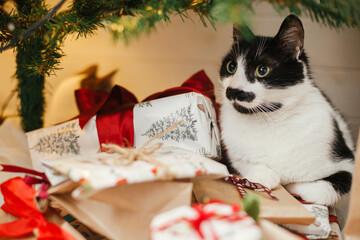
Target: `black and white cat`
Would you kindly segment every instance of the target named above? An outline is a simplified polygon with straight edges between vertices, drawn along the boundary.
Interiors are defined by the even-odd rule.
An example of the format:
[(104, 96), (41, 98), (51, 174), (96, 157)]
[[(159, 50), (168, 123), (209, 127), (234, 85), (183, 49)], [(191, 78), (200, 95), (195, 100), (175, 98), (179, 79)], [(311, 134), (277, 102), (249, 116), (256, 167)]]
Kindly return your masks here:
[(223, 60), (220, 71), (221, 81), (224, 88), (222, 105), (220, 112), (221, 135), (231, 166), (244, 177), (251, 181), (260, 183), (272, 189), (281, 184), (285, 186), (289, 192), (300, 195), (306, 201), (322, 204), (333, 205), (345, 194), (350, 191), (354, 161), (354, 146), (347, 125), (341, 116), (331, 105), (324, 94), (316, 87), (311, 79), (308, 60), (303, 48), (304, 44), (304, 30), (301, 22), (295, 15), (290, 15), (283, 22), (275, 38), (255, 36), (250, 40), (245, 40), (234, 28), (234, 42), (232, 48)]

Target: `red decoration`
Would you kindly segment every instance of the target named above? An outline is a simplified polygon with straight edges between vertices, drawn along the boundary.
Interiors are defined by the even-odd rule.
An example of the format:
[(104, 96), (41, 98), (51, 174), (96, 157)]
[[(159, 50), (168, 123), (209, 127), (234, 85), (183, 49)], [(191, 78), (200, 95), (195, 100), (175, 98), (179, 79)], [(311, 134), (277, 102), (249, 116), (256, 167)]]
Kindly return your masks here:
[[(96, 123), (100, 145), (104, 143), (106, 144), (111, 143), (123, 146), (132, 147), (134, 143), (133, 106), (139, 102), (134, 95), (123, 87), (115, 86), (109, 94), (103, 92), (81, 89), (76, 91), (75, 94), (78, 107), (80, 111), (79, 121), (81, 129), (94, 115), (97, 115)], [(215, 101), (214, 88), (212, 83), (203, 70), (192, 76), (179, 87), (168, 89), (162, 92), (155, 93), (143, 100), (143, 102), (165, 97), (191, 92), (196, 92), (210, 98), (215, 106)]]
[(0, 236), (11, 237), (21, 237), (33, 233), (34, 229), (38, 229), (38, 240), (55, 240), (59, 239), (68, 240), (75, 240), (75, 238), (67, 232), (53, 223), (49, 223), (38, 209), (35, 201), (36, 191), (35, 189), (25, 183), (23, 178), (19, 177), (16, 177), (1, 184), (1, 191), (3, 195), (5, 203), (0, 207), (6, 212), (21, 219), (8, 223), (0, 224)]
[(274, 195), (272, 193), (270, 189), (266, 187), (259, 183), (256, 183), (250, 182), (247, 178), (241, 179), (232, 175), (228, 175), (230, 176), (222, 178), (220, 179), (234, 184), (237, 188), (241, 196), (241, 197), (245, 197), (247, 193), (246, 192), (244, 189), (244, 188), (248, 188), (252, 190), (259, 191), (265, 191), (272, 199), (277, 200), (279, 199)]

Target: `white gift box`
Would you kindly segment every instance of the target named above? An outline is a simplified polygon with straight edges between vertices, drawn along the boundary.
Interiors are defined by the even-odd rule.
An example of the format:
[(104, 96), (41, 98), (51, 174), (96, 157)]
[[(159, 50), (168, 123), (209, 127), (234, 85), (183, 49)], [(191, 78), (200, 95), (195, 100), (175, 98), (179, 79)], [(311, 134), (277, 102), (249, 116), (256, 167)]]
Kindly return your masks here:
[(179, 121), (184, 120), (181, 124), (167, 134), (153, 141), (156, 142), (163, 142), (165, 146), (173, 146), (189, 150), (210, 158), (220, 158), (220, 139), (219, 130), (217, 124), (215, 109), (210, 99), (198, 93), (192, 92), (158, 99), (135, 105), (134, 110), (134, 125), (135, 139), (134, 148), (139, 147), (155, 135), (164, 131), (172, 125)]
[[(93, 190), (102, 189), (115, 186), (121, 184), (128, 184), (161, 180), (181, 179), (192, 178), (201, 175), (227, 176), (229, 173), (225, 165), (187, 150), (173, 147), (161, 147), (150, 156), (162, 165), (161, 166), (141, 160), (137, 160), (128, 165), (124, 165), (129, 160), (123, 159), (119, 159), (120, 155), (116, 153), (99, 153), (87, 156), (84, 156), (54, 160), (43, 160), (46, 174), (52, 184), (58, 183), (59, 173), (64, 177), (80, 184), (80, 190)], [(76, 190), (72, 193), (76, 195)]]
[[(134, 148), (139, 147), (156, 134), (165, 130), (173, 124), (182, 120), (183, 122), (169, 133), (158, 139), (153, 142), (162, 142), (164, 146), (173, 146), (189, 150), (210, 158), (220, 158), (220, 141), (219, 130), (217, 124), (215, 109), (210, 99), (198, 93), (191, 92), (136, 104), (133, 110), (134, 114), (133, 122), (134, 126)], [(88, 122), (82, 130), (77, 119), (57, 125), (33, 131), (26, 134), (34, 169), (42, 171), (41, 164), (41, 160), (50, 160), (61, 159), (70, 157), (85, 156), (91, 155), (100, 151), (100, 146), (96, 124), (96, 116), (94, 116)]]
[(82, 156), (97, 153), (100, 149), (100, 144), (98, 138), (98, 134), (96, 126), (96, 116), (93, 116), (88, 122), (82, 130), (80, 127), (78, 118), (77, 119), (53, 126), (33, 131), (26, 133), (29, 148), (32, 161), (32, 165), (35, 170), (41, 171), (45, 170), (41, 166), (41, 160), (52, 160), (70, 157)]
[(250, 216), (243, 211), (239, 211), (233, 208), (233, 206), (225, 203), (214, 202), (201, 205), (201, 209), (199, 212), (196, 208), (187, 206), (182, 206), (160, 214), (154, 217), (150, 226), (150, 240), (165, 240), (170, 239), (175, 240), (186, 239), (199, 240), (203, 239), (208, 240), (243, 240), (253, 240), (261, 239), (261, 229)]

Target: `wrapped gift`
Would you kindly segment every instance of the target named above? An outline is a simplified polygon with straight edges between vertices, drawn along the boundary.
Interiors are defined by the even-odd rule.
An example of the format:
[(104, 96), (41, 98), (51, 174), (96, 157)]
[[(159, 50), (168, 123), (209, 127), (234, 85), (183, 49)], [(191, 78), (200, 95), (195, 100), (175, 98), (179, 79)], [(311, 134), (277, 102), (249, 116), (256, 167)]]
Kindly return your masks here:
[[(157, 214), (182, 205), (190, 205), (192, 190), (192, 183), (188, 181), (179, 183), (179, 179), (185, 179), (197, 177), (206, 179), (212, 177), (224, 176), (228, 174), (226, 166), (213, 160), (184, 149), (171, 147), (163, 147), (148, 155), (149, 149), (142, 147), (143, 152), (139, 152), (135, 149), (120, 148), (119, 153), (99, 153), (92, 156), (57, 160), (50, 160), (44, 161), (44, 166), (51, 169), (56, 173), (65, 175), (71, 180), (54, 187), (50, 190), (51, 198), (77, 219), (95, 231), (111, 239), (146, 239), (151, 219)], [(137, 160), (131, 161), (126, 156), (138, 154)], [(120, 147), (111, 145), (106, 147), (115, 150)], [(53, 175), (48, 175), (50, 181)], [(154, 145), (148, 148), (153, 149)]]
[(103, 143), (111, 143), (131, 147), (138, 147), (158, 133), (176, 122), (183, 120), (182, 124), (166, 135), (156, 140), (167, 146), (174, 146), (186, 149), (211, 158), (220, 158), (220, 140), (214, 105), (215, 101), (212, 84), (203, 71), (193, 76), (180, 87), (169, 89), (146, 98), (143, 102), (139, 103), (134, 95), (125, 89), (116, 85), (109, 95), (82, 89), (76, 92), (79, 108), (81, 112), (79, 118), (54, 126), (26, 133), (34, 169), (41, 170), (41, 160), (58, 159), (89, 155), (99, 152)]
[(261, 230), (258, 224), (244, 211), (242, 211), (239, 205), (232, 205), (216, 201), (212, 201), (204, 204), (195, 204), (191, 207), (183, 206), (176, 208), (158, 215), (152, 220), (150, 228), (150, 239), (154, 240), (179, 239), (194, 239), (219, 240), (224, 239), (229, 240), (234, 239), (238, 240), (242, 239), (247, 240), (254, 240), (261, 239)]
[[(261, 196), (260, 211), (260, 218), (269, 220), (275, 223), (294, 223), (306, 225), (310, 224), (315, 221), (315, 216), (305, 209), (306, 208), (292, 196), (280, 185), (273, 190), (270, 196), (266, 191), (259, 192), (258, 189), (252, 190), (248, 189), (245, 184), (243, 191), (249, 192)], [(202, 203), (205, 199), (212, 198), (221, 200), (228, 203), (237, 204), (241, 204), (242, 198), (239, 192), (239, 186), (235, 186), (234, 184), (221, 180), (215, 179), (205, 180), (199, 179), (194, 181), (194, 188), (193, 190), (197, 200)], [(275, 197), (279, 200), (276, 200), (272, 197)]]
[[(194, 178), (198, 176), (206, 176), (213, 175), (213, 177), (220, 176), (224, 176), (228, 174), (226, 166), (220, 163), (184, 149), (172, 147), (163, 147), (151, 154), (152, 161), (146, 161), (146, 159), (135, 161), (127, 165), (127, 159), (121, 159), (121, 154), (117, 153), (99, 153), (85, 157), (67, 158), (56, 160), (43, 160), (44, 167), (52, 171), (46, 171), (50, 183), (54, 177), (57, 178), (59, 174), (66, 176), (74, 182), (78, 183), (81, 187), (80, 189), (88, 191), (93, 189), (96, 190), (115, 186), (121, 184), (130, 184), (144, 182), (149, 182), (159, 180), (166, 180)], [(130, 149), (122, 148), (128, 151), (132, 151)], [(81, 192), (80, 190), (75, 192)]]

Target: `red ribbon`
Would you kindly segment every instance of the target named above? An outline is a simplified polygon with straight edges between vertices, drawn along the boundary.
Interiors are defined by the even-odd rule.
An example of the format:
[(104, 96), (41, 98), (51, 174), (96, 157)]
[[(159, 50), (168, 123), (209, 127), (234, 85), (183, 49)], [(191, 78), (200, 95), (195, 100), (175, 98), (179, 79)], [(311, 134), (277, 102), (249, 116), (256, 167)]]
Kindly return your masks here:
[(41, 184), (39, 191), (38, 197), (41, 199), (47, 198), (49, 196), (48, 195), (47, 191), (50, 185), (49, 181), (47, 177), (43, 172), (39, 172), (35, 170), (30, 169), (17, 166), (13, 165), (9, 165), (1, 164), (0, 165), (2, 168), (0, 171), (18, 173), (22, 173), (29, 174), (40, 177), (41, 178), (37, 178), (32, 176), (26, 175), (24, 179), (24, 181), (27, 185), (31, 186), (37, 184)]
[(255, 183), (251, 182), (247, 179), (246, 178), (242, 179), (232, 175), (230, 175), (227, 177), (221, 178), (221, 180), (232, 183), (236, 186), (242, 198), (246, 196), (247, 192), (243, 189), (246, 188), (257, 191), (265, 191), (271, 198), (275, 200), (280, 200), (274, 195), (273, 195), (270, 189), (266, 187), (259, 183)]
[(20, 218), (20, 219), (8, 223), (0, 224), (0, 236), (11, 237), (20, 237), (32, 233), (37, 228), (39, 235), (38, 240), (55, 240), (59, 239), (68, 240), (76, 240), (73, 236), (58, 226), (52, 223), (49, 223), (38, 209), (35, 201), (36, 191), (35, 189), (25, 183), (23, 178), (17, 177), (9, 180), (1, 184), (0, 188), (4, 198), (4, 204), (0, 207), (7, 213)]
[(9, 172), (18, 173), (22, 173), (34, 175), (39, 177), (43, 180), (47, 182), (49, 182), (47, 177), (46, 176), (43, 172), (39, 172), (35, 170), (30, 169), (17, 166), (13, 165), (0, 164), (0, 165), (2, 168), (0, 171)]
[[(102, 92), (83, 89), (77, 90), (75, 93), (77, 104), (80, 111), (79, 121), (81, 129), (95, 114), (97, 117), (96, 123), (100, 145), (103, 143), (112, 143), (124, 146), (132, 147), (134, 143), (133, 109), (133, 106), (138, 103), (136, 97), (130, 92), (124, 88), (116, 85), (109, 94)], [(162, 92), (155, 93), (143, 100), (143, 102), (165, 97), (191, 92), (196, 92), (210, 98), (215, 105), (214, 86), (203, 70), (192, 76), (179, 87), (168, 89)]]

